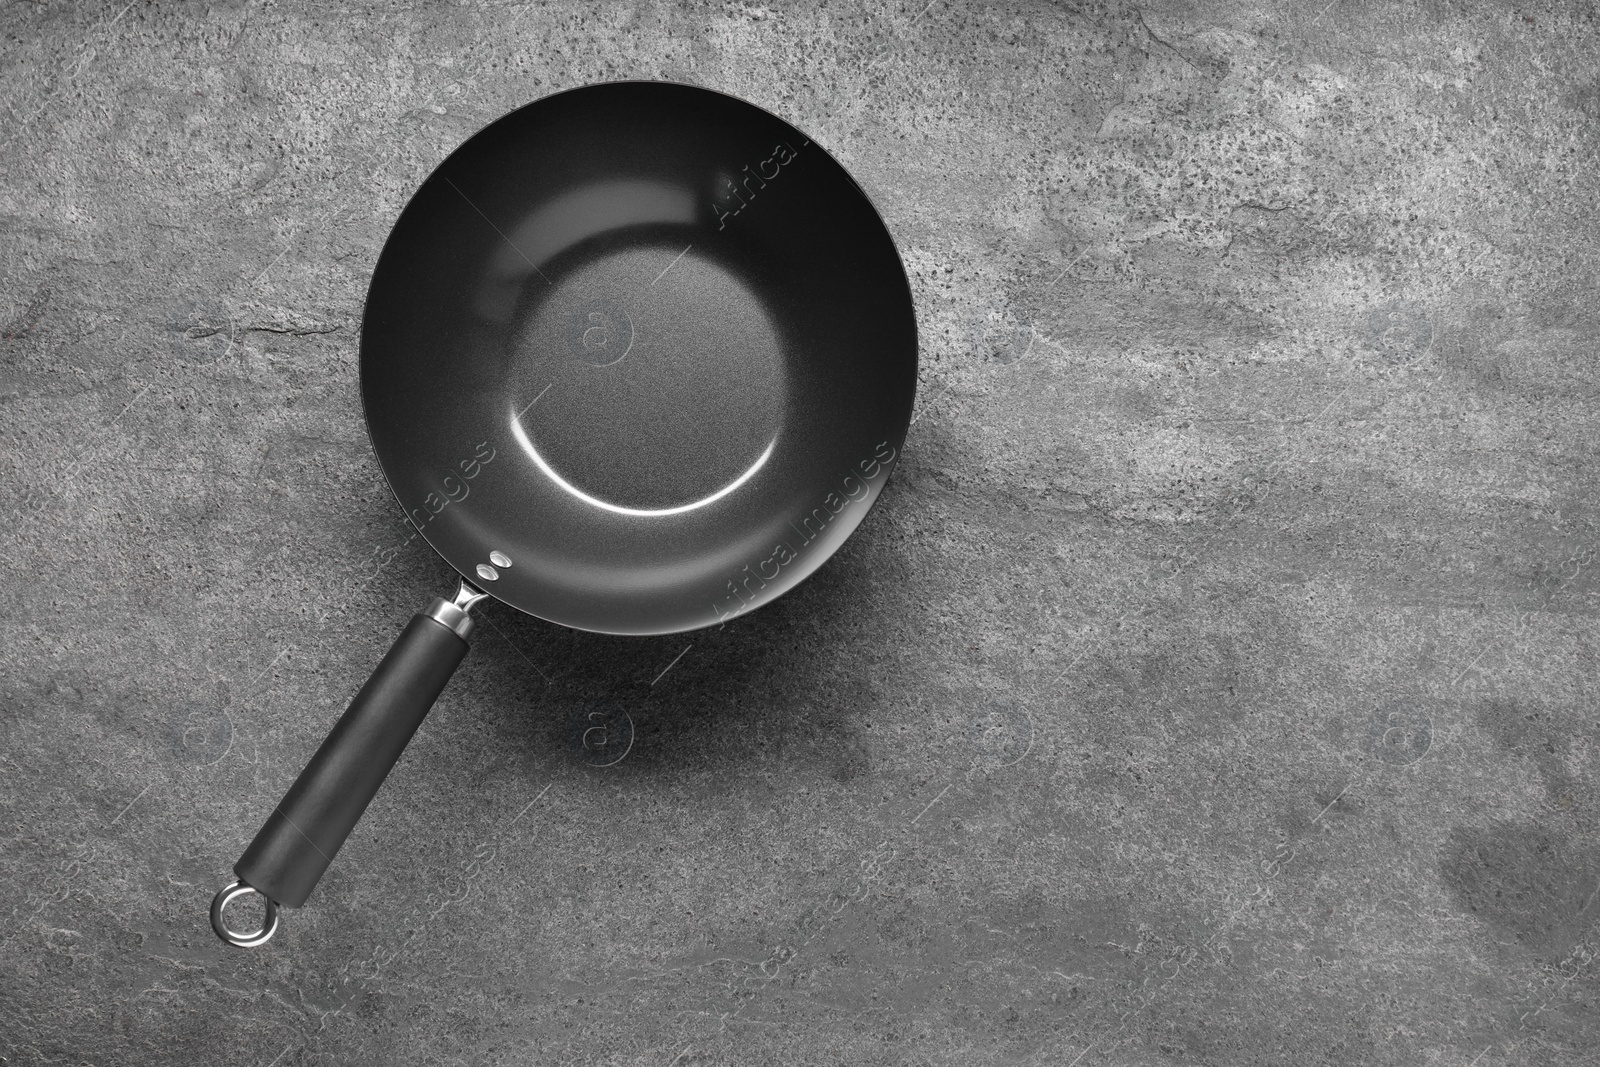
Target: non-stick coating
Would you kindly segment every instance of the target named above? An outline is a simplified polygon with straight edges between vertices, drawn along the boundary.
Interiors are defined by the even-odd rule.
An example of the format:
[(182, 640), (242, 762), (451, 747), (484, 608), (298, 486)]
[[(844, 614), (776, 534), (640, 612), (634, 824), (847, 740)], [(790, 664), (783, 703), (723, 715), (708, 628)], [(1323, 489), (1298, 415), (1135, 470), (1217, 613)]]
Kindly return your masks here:
[(585, 87), (542, 99), (496, 121), (460, 147), (426, 180), (402, 213), (380, 256), (368, 294), (360, 351), (363, 404), (376, 455), (395, 494), (426, 540), (466, 578), (520, 610), (570, 627), (619, 634), (658, 634), (712, 625), (781, 595), (821, 564), (856, 527), (875, 500), (901, 448), (915, 393), (917, 338), (910, 288), (892, 239), (865, 195), (835, 159), (793, 127), (754, 105), (712, 91), (670, 83), (626, 82)]

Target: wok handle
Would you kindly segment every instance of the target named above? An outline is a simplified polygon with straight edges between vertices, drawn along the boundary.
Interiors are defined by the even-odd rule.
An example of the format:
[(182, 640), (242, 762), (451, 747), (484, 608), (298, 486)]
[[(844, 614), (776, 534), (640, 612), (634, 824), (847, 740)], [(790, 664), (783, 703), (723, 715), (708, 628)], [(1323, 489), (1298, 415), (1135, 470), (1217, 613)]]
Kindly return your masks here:
[[(427, 612), (413, 617), (235, 865), (238, 880), (223, 889), (213, 901), (212, 926), (220, 938), (243, 948), (263, 944), (276, 929), (278, 907), (295, 908), (303, 905), (466, 654), (472, 623), (467, 610), (486, 595), (463, 582), (454, 602), (437, 599)], [(267, 921), (259, 931), (239, 932), (228, 927), (222, 913), (226, 903), (250, 890), (263, 896), (267, 905)]]

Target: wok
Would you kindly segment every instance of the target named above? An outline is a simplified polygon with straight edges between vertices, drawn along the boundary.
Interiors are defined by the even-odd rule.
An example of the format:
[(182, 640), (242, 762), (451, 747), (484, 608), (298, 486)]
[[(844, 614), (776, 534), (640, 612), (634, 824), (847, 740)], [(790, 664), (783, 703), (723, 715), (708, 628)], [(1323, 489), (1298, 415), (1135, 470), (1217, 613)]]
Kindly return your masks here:
[[(722, 624), (785, 593), (821, 566), (862, 521), (895, 465), (909, 421), (917, 377), (917, 332), (909, 284), (891, 237), (865, 194), (833, 157), (789, 123), (747, 102), (702, 88), (656, 81), (591, 85), (546, 97), (498, 119), (459, 147), (425, 180), (399, 216), (373, 271), (362, 324), (359, 377), (366, 424), (380, 466), (399, 504), (426, 542), (463, 577), (457, 592), (413, 617), (233, 868), (237, 878), (213, 899), (212, 925), (220, 937), (242, 947), (263, 944), (278, 927), (278, 908), (301, 907), (467, 651), (472, 605), (487, 597), (561, 626), (615, 635), (660, 635)], [(261, 895), (266, 914), (260, 930), (233, 930), (223, 912), (232, 899)]]

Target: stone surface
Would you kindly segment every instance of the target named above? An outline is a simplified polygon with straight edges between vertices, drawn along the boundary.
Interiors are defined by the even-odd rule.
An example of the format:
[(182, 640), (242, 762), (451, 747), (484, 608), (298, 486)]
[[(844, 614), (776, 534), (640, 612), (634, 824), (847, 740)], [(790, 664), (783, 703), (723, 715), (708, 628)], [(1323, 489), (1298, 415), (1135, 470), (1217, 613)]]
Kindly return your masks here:
[[(1596, 709), (1597, 173), (1600, 29), (1593, 3), (894, 4), (84, 4), (30, 0), (0, 6), (0, 556), (0, 1063), (23, 1064), (1298, 1064), (1579, 1065), (1600, 1062), (1600, 713)], [(883, 503), (840, 556), (792, 596), (719, 632), (633, 641), (566, 632), (490, 607), (475, 650), (311, 902), (263, 951), (226, 950), (208, 931), (205, 906), (247, 840), (403, 621), (448, 580), (393, 506), (363, 436), (354, 363), (365, 280), (406, 195), (456, 143), (507, 109), (569, 85), (625, 76), (695, 81), (785, 115), (851, 167), (887, 218), (915, 287), (924, 348), (919, 415)], [(595, 720), (633, 736), (598, 759), (577, 740)]]

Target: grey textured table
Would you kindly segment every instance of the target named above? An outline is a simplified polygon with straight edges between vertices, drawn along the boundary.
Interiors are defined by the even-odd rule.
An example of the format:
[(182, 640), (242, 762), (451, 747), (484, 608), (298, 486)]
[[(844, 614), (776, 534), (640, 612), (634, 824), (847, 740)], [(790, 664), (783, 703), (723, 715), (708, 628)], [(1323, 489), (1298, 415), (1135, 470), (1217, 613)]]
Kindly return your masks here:
[[(1600, 1061), (1600, 777), (1597, 772), (1596, 262), (1600, 28), (1593, 3), (1478, 3), (825, 4), (78, 4), (29, 0), (0, 6), (0, 556), (0, 1062), (7, 1064), (1174, 1064), (1593, 1064)], [(406, 617), (450, 583), (383, 488), (361, 425), (354, 364), (364, 288), (383, 237), (412, 188), (456, 143), (506, 110), (559, 88), (625, 76), (691, 81), (746, 97), (796, 122), (857, 174), (899, 241), (919, 306), (923, 374), (916, 421), (883, 502), (844, 552), (791, 597), (720, 631), (638, 641), (577, 635), (490, 607), (468, 661), (315, 896), (263, 951), (226, 949), (206, 928), (205, 907), (229, 865)], [(575, 737), (597, 701), (634, 726), (625, 758), (596, 768)]]

